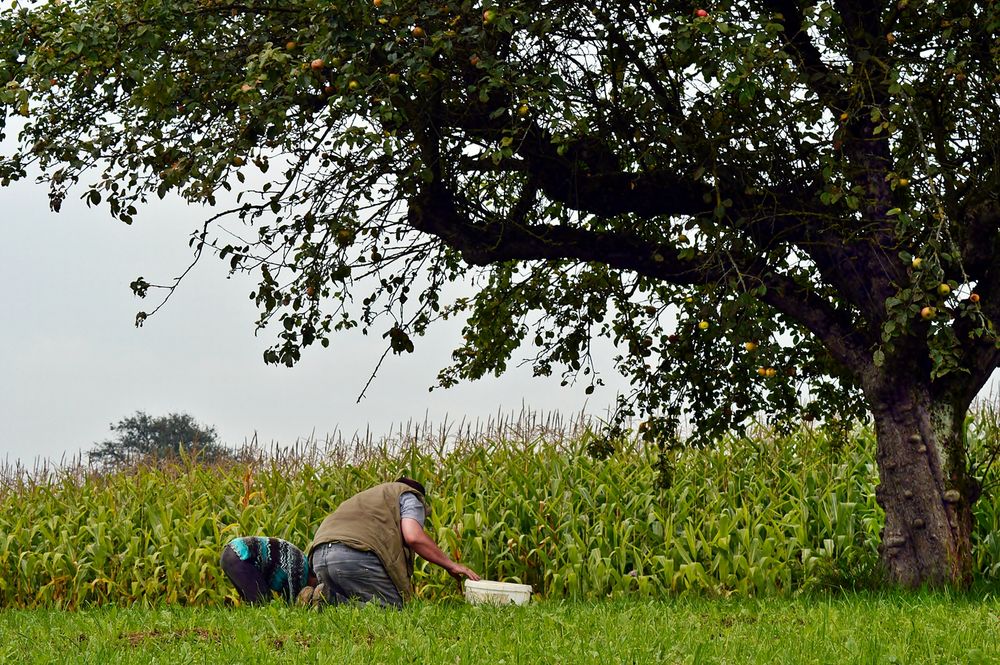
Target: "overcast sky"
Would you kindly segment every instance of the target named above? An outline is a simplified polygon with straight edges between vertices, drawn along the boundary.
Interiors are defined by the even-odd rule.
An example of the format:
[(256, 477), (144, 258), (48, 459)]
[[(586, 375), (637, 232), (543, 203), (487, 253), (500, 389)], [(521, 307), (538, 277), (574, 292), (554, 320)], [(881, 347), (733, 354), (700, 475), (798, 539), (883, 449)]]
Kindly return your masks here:
[(166, 283), (191, 261), (187, 238), (205, 216), (205, 210), (173, 199), (148, 205), (131, 227), (111, 219), (104, 208), (91, 209), (75, 198), (68, 199), (59, 215), (49, 211), (46, 187), (30, 181), (0, 189), (0, 217), (4, 239), (0, 246), (0, 306), (2, 313), (0, 344), (0, 459), (32, 461), (38, 456), (54, 459), (79, 453), (110, 434), (109, 425), (141, 409), (154, 416), (182, 411), (215, 428), (224, 442), (236, 445), (256, 435), (261, 442), (288, 445), (313, 435), (320, 439), (339, 431), (347, 436), (370, 427), (377, 437), (408, 421), (478, 420), (523, 409), (572, 415), (584, 411), (603, 417), (624, 382), (611, 374), (605, 387), (586, 398), (583, 385), (559, 389), (559, 379), (533, 379), (528, 368), (515, 369), (506, 376), (428, 392), (459, 338), (460, 326), (448, 324), (417, 343), (414, 355), (389, 356), (361, 404), (355, 403), (385, 347), (380, 336), (365, 337), (353, 331), (335, 336), (329, 348), (309, 347), (296, 368), (265, 366), (261, 354), (273, 341), (270, 331), (254, 337), (255, 306), (247, 297), (256, 284), (244, 275), (228, 279), (224, 263), (207, 255), (165, 307), (140, 329), (134, 328), (134, 314), (152, 303), (136, 299), (127, 285), (140, 274), (153, 283)]

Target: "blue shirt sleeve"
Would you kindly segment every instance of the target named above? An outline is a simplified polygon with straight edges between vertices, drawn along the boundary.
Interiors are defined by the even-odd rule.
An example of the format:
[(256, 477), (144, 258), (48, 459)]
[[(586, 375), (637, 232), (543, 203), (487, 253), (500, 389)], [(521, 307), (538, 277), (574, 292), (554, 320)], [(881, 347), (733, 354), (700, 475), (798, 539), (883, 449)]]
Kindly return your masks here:
[(416, 520), (423, 529), (425, 518), (425, 511), (422, 503), (415, 493), (405, 492), (400, 497), (400, 514), (401, 518), (408, 518)]

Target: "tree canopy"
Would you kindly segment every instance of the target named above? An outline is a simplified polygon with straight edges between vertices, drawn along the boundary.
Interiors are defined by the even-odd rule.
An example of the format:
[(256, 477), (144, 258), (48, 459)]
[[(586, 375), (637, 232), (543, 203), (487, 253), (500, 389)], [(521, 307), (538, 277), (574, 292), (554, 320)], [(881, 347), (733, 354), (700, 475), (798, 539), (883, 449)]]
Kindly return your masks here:
[(214, 427), (199, 425), (191, 415), (172, 413), (165, 416), (150, 416), (141, 410), (109, 426), (115, 437), (97, 443), (88, 454), (89, 461), (108, 467), (113, 467), (143, 459), (175, 458), (182, 454), (195, 455), (204, 460), (215, 461), (229, 457), (228, 451), (217, 442), (217, 434)]
[[(904, 584), (968, 580), (970, 507), (980, 490), (961, 435), (963, 415), (1000, 360), (994, 323), (1000, 313), (1000, 202), (998, 198), (1000, 10), (994, 2), (902, 0), (720, 0), (701, 7), (686, 1), (455, 1), (59, 0), (21, 3), (0, 17), (0, 101), (25, 118), (17, 152), (0, 160), (3, 184), (39, 169), (56, 210), (74, 185), (88, 201), (130, 224), (147, 197), (176, 191), (192, 202), (215, 203), (234, 188), (236, 205), (219, 211), (191, 238), (196, 255), (213, 250), (235, 270), (257, 274), (260, 325), (276, 324), (276, 341), (264, 360), (293, 365), (304, 348), (355, 325), (384, 335), (392, 352), (411, 352), (432, 323), (449, 316), (464, 318), (464, 342), (437, 380), (443, 387), (503, 370), (526, 352), (536, 374), (558, 373), (593, 390), (592, 342), (602, 336), (614, 342), (616, 367), (632, 380), (633, 393), (619, 399), (619, 421), (641, 414), (650, 437), (665, 442), (685, 411), (702, 443), (765, 412), (777, 424), (874, 416), (879, 442), (880, 502), (888, 513), (882, 553), (893, 579)], [(140, 296), (156, 286), (140, 277), (131, 285)], [(449, 284), (472, 284), (472, 295)]]

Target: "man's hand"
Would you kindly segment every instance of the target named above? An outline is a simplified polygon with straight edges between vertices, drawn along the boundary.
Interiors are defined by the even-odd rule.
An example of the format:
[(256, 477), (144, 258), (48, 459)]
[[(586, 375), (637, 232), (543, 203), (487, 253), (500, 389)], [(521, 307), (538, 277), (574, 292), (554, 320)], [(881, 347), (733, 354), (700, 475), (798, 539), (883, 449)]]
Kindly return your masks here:
[(462, 577), (475, 581), (481, 580), (480, 579), (479, 575), (465, 565), (454, 563), (448, 571), (451, 576), (461, 585)]
[(418, 521), (404, 517), (401, 521), (401, 529), (404, 542), (417, 554), (426, 560), (445, 569), (460, 585), (463, 577), (473, 580), (481, 579), (474, 571), (467, 567), (451, 560), (426, 533)]

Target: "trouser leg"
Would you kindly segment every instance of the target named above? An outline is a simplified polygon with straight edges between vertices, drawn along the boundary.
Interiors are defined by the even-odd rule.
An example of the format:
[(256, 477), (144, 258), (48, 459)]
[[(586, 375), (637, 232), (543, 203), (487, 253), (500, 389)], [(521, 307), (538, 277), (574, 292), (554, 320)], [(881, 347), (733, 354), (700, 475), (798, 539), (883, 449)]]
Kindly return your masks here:
[(224, 549), (221, 558), (221, 567), (227, 576), (236, 588), (241, 598), (248, 604), (258, 604), (268, 602), (272, 596), (271, 591), (263, 575), (251, 562), (241, 560), (234, 550), (227, 545)]
[(328, 554), (328, 548), (324, 545), (320, 545), (312, 554), (310, 561), (310, 566), (317, 578), (317, 589), (322, 589), (325, 602), (329, 604), (339, 604), (347, 602), (349, 599), (340, 587), (335, 577)]

